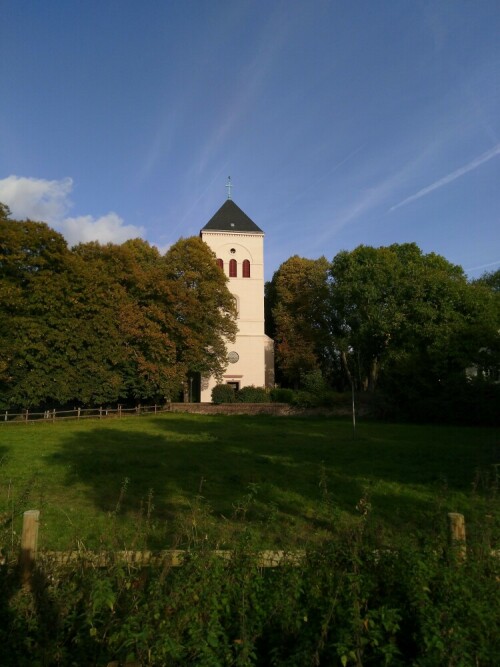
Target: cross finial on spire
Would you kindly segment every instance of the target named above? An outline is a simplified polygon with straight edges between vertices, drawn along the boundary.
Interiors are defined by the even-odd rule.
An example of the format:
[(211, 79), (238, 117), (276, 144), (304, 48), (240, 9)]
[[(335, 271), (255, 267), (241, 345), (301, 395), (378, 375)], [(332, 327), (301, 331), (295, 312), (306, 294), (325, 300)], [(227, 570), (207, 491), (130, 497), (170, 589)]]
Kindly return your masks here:
[(226, 185), (226, 187), (228, 191), (228, 200), (232, 199), (231, 198), (231, 188), (233, 187), (231, 183), (231, 178), (232, 177), (228, 176), (228, 182)]

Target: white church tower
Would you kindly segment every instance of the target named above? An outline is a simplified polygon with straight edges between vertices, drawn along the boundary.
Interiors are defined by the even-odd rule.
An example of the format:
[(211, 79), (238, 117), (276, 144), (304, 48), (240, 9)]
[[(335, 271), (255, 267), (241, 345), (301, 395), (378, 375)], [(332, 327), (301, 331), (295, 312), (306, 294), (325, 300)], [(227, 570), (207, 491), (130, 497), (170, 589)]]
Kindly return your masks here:
[[(229, 278), (228, 287), (236, 299), (238, 332), (234, 343), (228, 343), (228, 365), (222, 380), (236, 389), (251, 385), (270, 388), (274, 386), (274, 357), (273, 342), (264, 332), (264, 233), (231, 199), (229, 182), (228, 187), (229, 197), (200, 232), (201, 239), (214, 251), (219, 266)], [(214, 378), (203, 378), (201, 385), (201, 402), (211, 402), (211, 389), (217, 384)]]

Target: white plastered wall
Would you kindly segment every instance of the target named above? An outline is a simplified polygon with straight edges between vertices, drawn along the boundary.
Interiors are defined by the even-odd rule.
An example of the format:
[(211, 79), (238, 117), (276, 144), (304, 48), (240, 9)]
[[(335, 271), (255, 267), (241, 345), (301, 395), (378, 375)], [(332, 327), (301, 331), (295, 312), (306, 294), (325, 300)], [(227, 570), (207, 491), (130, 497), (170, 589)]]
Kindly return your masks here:
[[(237, 298), (238, 310), (238, 333), (234, 343), (228, 343), (228, 352), (236, 352), (239, 360), (228, 365), (223, 378), (225, 382), (237, 382), (240, 388), (245, 386), (274, 387), (274, 353), (272, 340), (264, 334), (264, 298), (263, 233), (210, 231), (201, 231), (202, 238), (224, 264), (224, 272), (229, 277), (229, 261), (234, 258), (237, 263), (237, 277), (229, 278), (228, 287)], [(206, 378), (202, 380), (201, 395), (201, 402), (211, 402), (211, 390), (216, 383), (214, 378)], [(242, 278), (243, 260), (250, 260), (250, 278)]]

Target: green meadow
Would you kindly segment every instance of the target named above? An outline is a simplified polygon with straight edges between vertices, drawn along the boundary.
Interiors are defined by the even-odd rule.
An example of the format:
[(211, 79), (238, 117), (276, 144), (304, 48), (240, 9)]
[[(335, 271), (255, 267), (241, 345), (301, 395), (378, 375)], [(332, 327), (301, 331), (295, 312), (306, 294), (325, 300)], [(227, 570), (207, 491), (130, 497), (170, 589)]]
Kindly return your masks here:
[(499, 433), (496, 429), (359, 422), (354, 438), (349, 420), (326, 418), (247, 416), (207, 416), (170, 413), (152, 417), (75, 421), (0, 426), (0, 511), (7, 536), (14, 540), (20, 529), (23, 510), (41, 509), (40, 547), (52, 549), (68, 549), (79, 543), (90, 549), (102, 546), (167, 548), (187, 546), (191, 538), (208, 539), (224, 549), (244, 530), (264, 548), (296, 548), (323, 540), (328, 534), (369, 514), (372, 525), (387, 542), (400, 533), (417, 536), (445, 529), (448, 511), (465, 514), (469, 539), (497, 542), (500, 524), (497, 491), (500, 472)]

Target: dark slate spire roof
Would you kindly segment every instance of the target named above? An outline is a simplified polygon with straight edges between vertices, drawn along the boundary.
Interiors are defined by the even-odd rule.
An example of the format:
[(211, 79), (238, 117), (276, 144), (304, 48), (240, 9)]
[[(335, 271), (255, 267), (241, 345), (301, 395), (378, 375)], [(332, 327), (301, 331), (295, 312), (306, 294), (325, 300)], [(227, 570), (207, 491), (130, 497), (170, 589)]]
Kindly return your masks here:
[(208, 230), (246, 232), (254, 232), (263, 233), (261, 229), (236, 205), (233, 200), (227, 199), (224, 203), (204, 227), (201, 231)]

